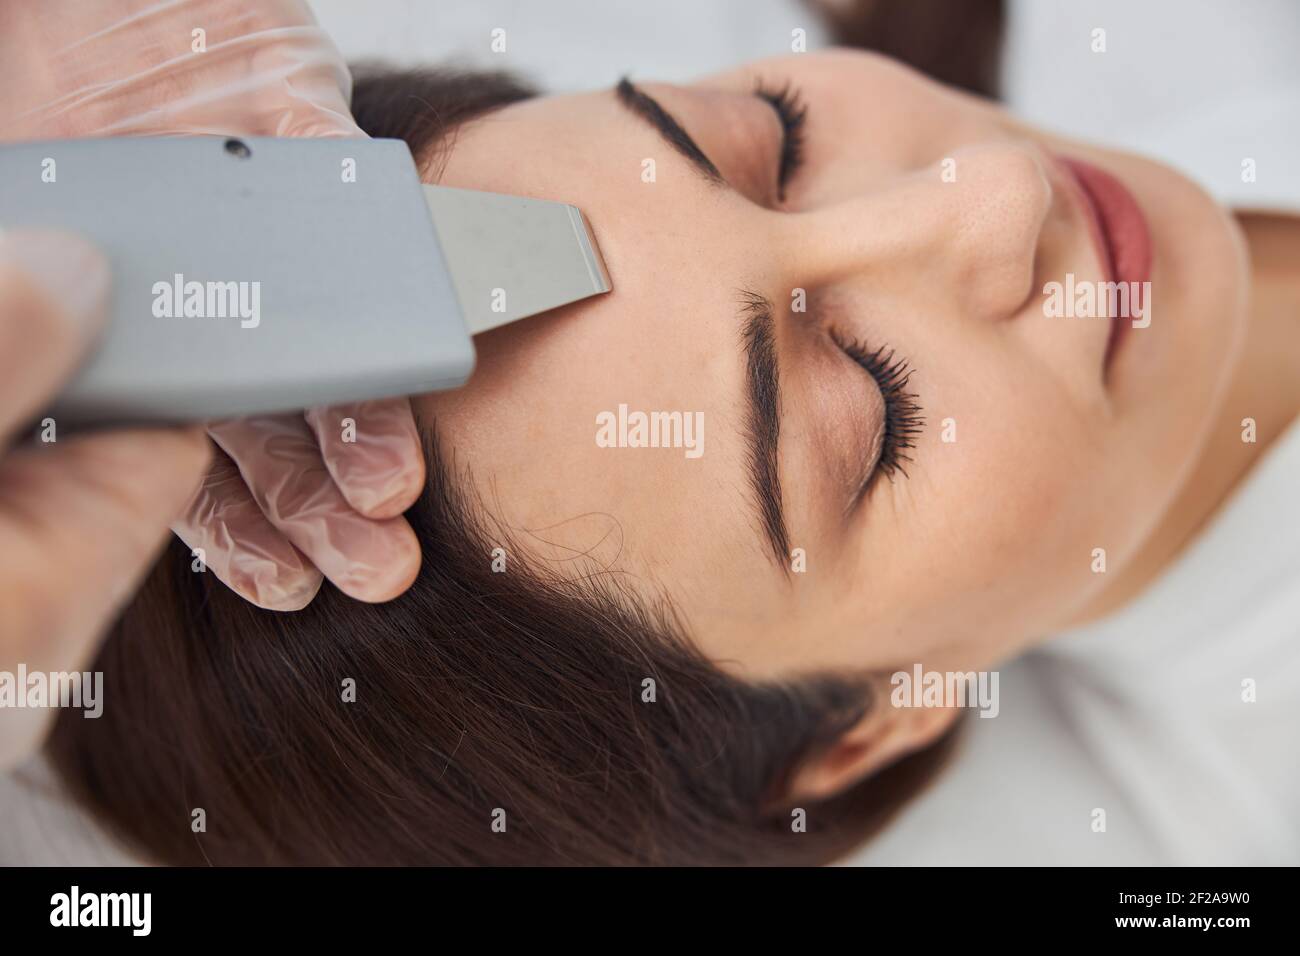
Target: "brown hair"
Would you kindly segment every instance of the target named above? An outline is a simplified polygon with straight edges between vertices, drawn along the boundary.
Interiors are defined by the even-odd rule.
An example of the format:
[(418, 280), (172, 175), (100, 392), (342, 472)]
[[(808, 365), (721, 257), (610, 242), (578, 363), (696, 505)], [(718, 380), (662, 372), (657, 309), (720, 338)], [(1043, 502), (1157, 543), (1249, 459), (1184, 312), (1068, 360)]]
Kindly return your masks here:
[(988, 97), (999, 95), (999, 74), (1005, 18), (1004, 0), (804, 0), (810, 6), (823, 15), (834, 43), (875, 51), (900, 60), (939, 81)]
[[(429, 486), (407, 515), (422, 545), (423, 563), (416, 582), (404, 596), (379, 606), (351, 601), (327, 583), (309, 608), (285, 615), (250, 606), (207, 573), (193, 573), (187, 548), (175, 540), (113, 629), (94, 667), (104, 672), (106, 708), (98, 721), (60, 717), (48, 749), (70, 792), (131, 846), (156, 861), (181, 864), (717, 864), (820, 863), (838, 858), (873, 832), (930, 776), (946, 752), (946, 742), (908, 758), (834, 799), (807, 805), (807, 832), (793, 832), (792, 807), (781, 796), (792, 771), (855, 723), (872, 705), (865, 678), (832, 676), (760, 686), (730, 677), (699, 654), (675, 624), (670, 605), (651, 606), (605, 574), (574, 583), (526, 566), (453, 473), (433, 422), (425, 422)], [(398, 136), (426, 158), (461, 123), (530, 94), (506, 75), (358, 70), (352, 110), (371, 136)], [(501, 545), (511, 554), (508, 573), (492, 573), (491, 552)], [(194, 833), (192, 813), (202, 808), (207, 829)], [(344, 681), (354, 681), (355, 701), (344, 701)]]

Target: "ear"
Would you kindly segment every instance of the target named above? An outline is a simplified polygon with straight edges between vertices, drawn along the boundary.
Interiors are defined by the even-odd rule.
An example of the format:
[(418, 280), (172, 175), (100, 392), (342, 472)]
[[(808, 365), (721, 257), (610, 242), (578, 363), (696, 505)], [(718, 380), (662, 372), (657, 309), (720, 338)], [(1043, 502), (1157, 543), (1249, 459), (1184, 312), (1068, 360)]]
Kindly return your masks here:
[(820, 800), (840, 793), (874, 773), (938, 740), (958, 718), (961, 708), (929, 707), (895, 707), (886, 696), (879, 698), (869, 712), (826, 750), (801, 765), (792, 776), (786, 795), (791, 800)]

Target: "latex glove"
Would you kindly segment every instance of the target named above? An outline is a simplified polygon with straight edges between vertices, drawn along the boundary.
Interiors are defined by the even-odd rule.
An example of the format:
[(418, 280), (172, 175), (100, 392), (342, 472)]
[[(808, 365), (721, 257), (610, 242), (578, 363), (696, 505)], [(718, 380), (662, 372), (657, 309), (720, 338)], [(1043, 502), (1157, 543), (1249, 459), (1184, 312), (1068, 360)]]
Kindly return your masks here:
[[(40, 414), (81, 359), (103, 320), (109, 273), (103, 256), (86, 241), (55, 232), (13, 232), (0, 236), (0, 449), (0, 559), (0, 669), (16, 678), (20, 663), (30, 673), (79, 671), (91, 660), (98, 638), (136, 588), (168, 535), (168, 522), (180, 511), (208, 465), (211, 448), (201, 428), (120, 430), (63, 436), (53, 432), (54, 442), (27, 442), (11, 447), (16, 431)], [(55, 712), (50, 707), (0, 707), (0, 767), (10, 767), (39, 748)]]
[[(83, 0), (44, 0), (38, 3), (0, 3), (0, 135), (11, 140), (134, 134), (208, 134), (280, 136), (362, 136), (349, 113), (351, 77), (332, 43), (299, 0), (88, 3)], [(209, 432), (224, 451), (174, 530), (224, 582), (256, 605), (281, 610), (299, 609), (311, 601), (325, 576), (354, 598), (378, 602), (401, 594), (415, 578), (420, 560), (418, 541), (400, 514), (414, 502), (424, 484), (424, 460), (408, 399), (402, 398), (221, 424)], [(342, 442), (340, 421), (355, 420), (356, 443)]]

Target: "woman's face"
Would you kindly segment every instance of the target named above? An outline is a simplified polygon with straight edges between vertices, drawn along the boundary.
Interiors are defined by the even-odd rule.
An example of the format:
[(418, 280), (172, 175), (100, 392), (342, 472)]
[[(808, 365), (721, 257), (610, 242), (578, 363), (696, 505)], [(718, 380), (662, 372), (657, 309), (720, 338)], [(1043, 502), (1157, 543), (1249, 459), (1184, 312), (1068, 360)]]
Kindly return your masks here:
[[(570, 201), (589, 217), (615, 291), (479, 337), (479, 366), (468, 388), (421, 399), (490, 512), (534, 558), (576, 575), (605, 570), (648, 594), (667, 593), (703, 651), (725, 668), (754, 679), (828, 669), (984, 668), (1056, 630), (1087, 619), (1167, 511), (1204, 439), (1240, 333), (1245, 267), (1231, 222), (1200, 190), (1163, 166), (1027, 130), (989, 104), (938, 86), (894, 62), (863, 53), (831, 52), (763, 60), (689, 86), (638, 84), (685, 132), (674, 142), (615, 90), (542, 99), (508, 107), (460, 131), (439, 178), (442, 184)], [(1085, 192), (1062, 158), (1091, 162), (1128, 186), (1150, 225), (1149, 322), (1045, 315), (1045, 284), (1105, 282), (1113, 273)], [(598, 439), (602, 412), (616, 420), (620, 411), (703, 413), (695, 447), (612, 447)], [(800, 161), (779, 191), (784, 125), (768, 95), (790, 87), (807, 107)], [(1133, 224), (1115, 229), (1119, 279), (1147, 271)]]

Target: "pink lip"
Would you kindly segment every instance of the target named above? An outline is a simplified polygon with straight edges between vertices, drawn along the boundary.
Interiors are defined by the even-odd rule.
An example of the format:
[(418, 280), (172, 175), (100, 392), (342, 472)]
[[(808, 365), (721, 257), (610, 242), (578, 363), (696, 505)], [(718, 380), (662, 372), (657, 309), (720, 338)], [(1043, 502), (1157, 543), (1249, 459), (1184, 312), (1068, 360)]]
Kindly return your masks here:
[[(1091, 224), (1093, 237), (1109, 282), (1140, 283), (1149, 281), (1152, 261), (1152, 245), (1148, 223), (1132, 193), (1114, 176), (1086, 162), (1062, 157), (1062, 163), (1079, 187)], [(1124, 332), (1132, 325), (1127, 318), (1114, 318), (1103, 367), (1109, 368)]]

